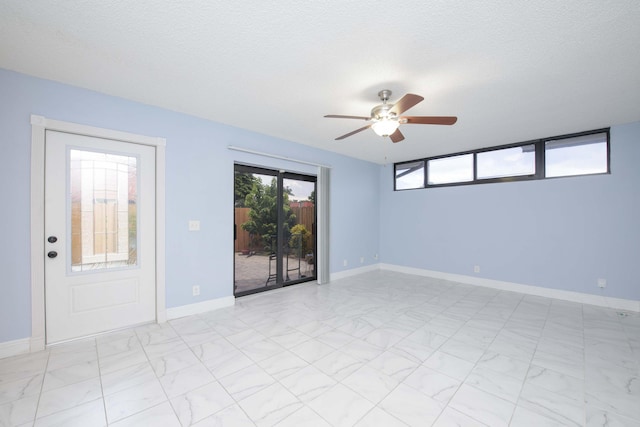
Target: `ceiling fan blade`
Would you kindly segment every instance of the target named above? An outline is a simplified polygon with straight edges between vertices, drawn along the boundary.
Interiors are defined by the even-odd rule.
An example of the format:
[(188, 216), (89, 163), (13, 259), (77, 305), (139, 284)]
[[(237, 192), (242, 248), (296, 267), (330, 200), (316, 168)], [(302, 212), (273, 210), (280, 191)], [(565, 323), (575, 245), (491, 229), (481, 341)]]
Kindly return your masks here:
[(371, 124), (366, 126), (365, 126), (356, 130), (341, 136), (340, 136), (334, 139), (336, 140), (341, 140), (370, 128), (372, 126)]
[(404, 140), (404, 136), (400, 131), (398, 127), (389, 137), (393, 143), (396, 143), (401, 141)]
[(405, 94), (401, 99), (396, 102), (390, 110), (390, 112), (398, 116), (407, 110), (411, 108), (423, 100), (425, 99), (421, 96), (413, 94)]
[(368, 117), (360, 116), (340, 115), (326, 115), (323, 117), (328, 118), (335, 118), (352, 119), (369, 120), (372, 118)]
[(404, 116), (399, 118), (402, 123), (415, 124), (422, 124), (445, 125), (454, 125), (457, 121), (457, 117), (453, 116)]

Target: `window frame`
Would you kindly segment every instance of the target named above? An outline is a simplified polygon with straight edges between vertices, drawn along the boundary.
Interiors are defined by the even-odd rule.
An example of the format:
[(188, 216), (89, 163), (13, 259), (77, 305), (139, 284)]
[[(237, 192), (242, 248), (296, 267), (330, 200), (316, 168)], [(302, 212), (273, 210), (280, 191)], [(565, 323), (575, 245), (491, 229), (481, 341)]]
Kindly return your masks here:
[[(515, 145), (510, 144), (506, 146), (501, 146), (497, 148), (493, 147), (489, 149), (481, 149), (474, 153), (474, 181), (484, 182), (489, 181), (499, 181), (508, 178), (509, 180), (513, 180), (513, 178), (527, 178), (521, 180), (526, 180), (530, 179), (536, 175), (537, 157), (536, 159), (537, 146), (532, 143), (519, 143)], [(496, 177), (478, 178), (478, 154), (486, 153), (508, 149), (524, 147), (527, 146), (533, 146), (534, 158), (534, 172), (530, 174), (507, 175), (505, 176)]]
[[(497, 183), (502, 182), (510, 182), (568, 178), (575, 177), (588, 176), (607, 175), (611, 174), (610, 137), (610, 127), (587, 131), (549, 137), (502, 145), (494, 146), (471, 150), (416, 159), (394, 163), (393, 173), (394, 187), (394, 191), (405, 191), (423, 189)], [(607, 168), (606, 172), (548, 177), (545, 176), (545, 142), (573, 138), (583, 136), (599, 134), (600, 133), (606, 134), (606, 160)], [(477, 161), (477, 154), (492, 151), (511, 148), (524, 147), (529, 145), (534, 145), (535, 169), (534, 174), (508, 176), (491, 178), (478, 178)], [(436, 184), (429, 184), (429, 161), (434, 160), (464, 155), (473, 154), (473, 180), (459, 182)], [(396, 171), (399, 166), (417, 162), (423, 162), (424, 168), (424, 183), (422, 187), (399, 189), (396, 188)]]
[[(471, 153), (460, 153), (452, 155), (433, 157), (425, 160), (425, 187), (432, 187), (449, 185), (453, 184), (458, 185), (468, 184), (476, 181), (477, 162), (475, 153)], [(461, 157), (471, 155), (471, 179), (464, 181), (448, 182), (437, 184), (429, 184), (429, 162), (436, 160), (444, 160), (442, 159)]]
[[(411, 190), (422, 189), (426, 188), (426, 170), (427, 166), (425, 160), (421, 159), (416, 160), (398, 163), (394, 163), (394, 167), (393, 171), (394, 175), (393, 179), (394, 187), (394, 191), (404, 191)], [(422, 168), (424, 176), (423, 177), (423, 182), (421, 187), (408, 188), (404, 188), (398, 189), (397, 186), (397, 181), (398, 165), (408, 165), (413, 163), (422, 163)], [(412, 168), (406, 168), (409, 170)]]

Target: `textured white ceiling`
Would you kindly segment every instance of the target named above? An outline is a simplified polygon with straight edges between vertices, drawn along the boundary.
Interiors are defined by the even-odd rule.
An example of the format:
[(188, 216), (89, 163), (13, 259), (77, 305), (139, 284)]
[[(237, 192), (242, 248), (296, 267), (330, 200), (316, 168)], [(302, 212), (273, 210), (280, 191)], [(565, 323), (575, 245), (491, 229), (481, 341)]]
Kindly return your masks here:
[[(387, 163), (592, 129), (640, 120), (640, 0), (435, 1), (409, 0), (398, 2), (368, 0), (312, 1), (114, 0), (1, 0), (0, 5), (0, 67), (178, 111), (378, 163)], [(377, 91), (387, 88), (394, 92), (392, 101), (409, 92), (425, 96), (425, 101), (406, 112), (412, 115), (456, 115), (460, 118), (455, 126), (402, 125), (405, 140), (396, 145), (369, 130), (338, 142), (334, 138), (362, 126), (363, 122), (322, 118), (326, 114), (366, 115), (378, 103)]]

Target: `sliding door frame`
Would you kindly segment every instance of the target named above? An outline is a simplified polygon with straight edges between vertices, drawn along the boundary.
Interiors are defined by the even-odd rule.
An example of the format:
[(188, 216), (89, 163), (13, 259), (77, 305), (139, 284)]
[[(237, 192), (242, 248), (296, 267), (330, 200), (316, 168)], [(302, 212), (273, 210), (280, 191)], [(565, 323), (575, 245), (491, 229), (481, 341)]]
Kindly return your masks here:
[[(313, 175), (270, 168), (239, 163), (234, 163), (234, 177), (236, 172), (257, 174), (276, 177), (277, 187), (276, 202), (277, 208), (276, 261), (276, 281), (272, 286), (267, 283), (263, 286), (245, 291), (237, 292), (235, 288), (236, 275), (235, 256), (234, 257), (234, 296), (239, 297), (310, 281), (317, 280), (317, 270), (316, 265), (318, 253), (317, 218), (317, 203), (314, 203), (314, 218), (311, 232), (314, 237), (313, 250), (314, 257), (313, 272), (312, 276), (285, 281), (288, 272), (285, 272), (284, 258), (285, 256), (284, 250), (285, 246), (283, 221), (284, 217), (284, 180), (288, 179), (305, 181), (314, 183), (314, 191), (317, 198), (318, 190), (318, 177)], [(235, 253), (235, 241), (240, 225), (235, 223), (235, 211), (234, 214), (234, 255)]]
[[(314, 194), (317, 195), (317, 191), (318, 185), (317, 180), (317, 176), (310, 175), (293, 172), (283, 172), (279, 173), (278, 188), (280, 188), (279, 196), (284, 198), (284, 180), (286, 179), (313, 182), (314, 186)], [(311, 232), (314, 239), (312, 251), (314, 258), (317, 258), (318, 249), (317, 242), (317, 222), (318, 212), (316, 203), (314, 200), (314, 215)], [(314, 259), (314, 263), (312, 268), (313, 274), (309, 277), (300, 278), (293, 280), (284, 281), (284, 277), (282, 278), (283, 286), (288, 286), (317, 279), (316, 260)], [(279, 240), (282, 244), (278, 245), (279, 247), (278, 259), (283, 263), (284, 257), (284, 240)], [(280, 202), (278, 206), (279, 211), (278, 214), (280, 220), (284, 215), (282, 202)], [(283, 231), (283, 227), (278, 227), (279, 231), (279, 238), (284, 239)], [(284, 266), (278, 270), (284, 272)]]

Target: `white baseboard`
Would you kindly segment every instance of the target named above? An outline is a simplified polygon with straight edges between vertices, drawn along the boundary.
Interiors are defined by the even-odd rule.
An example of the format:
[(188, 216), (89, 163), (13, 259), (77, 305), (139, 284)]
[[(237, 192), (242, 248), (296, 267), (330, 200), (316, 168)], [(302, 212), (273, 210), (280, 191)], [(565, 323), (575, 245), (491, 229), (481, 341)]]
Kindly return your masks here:
[(30, 341), (30, 345), (29, 352), (34, 353), (32, 352), (40, 351), (44, 350), (46, 345), (44, 336), (36, 337), (31, 336)]
[(30, 351), (30, 337), (21, 339), (10, 341), (0, 343), (0, 359), (16, 355), (27, 353)]
[(627, 311), (640, 312), (640, 301), (617, 298), (541, 287), (464, 275), (448, 273), (430, 270), (381, 263), (379, 265), (380, 269), (446, 280), (461, 283), (533, 295), (575, 302), (592, 305)]
[(229, 296), (187, 305), (169, 308), (166, 309), (166, 316), (167, 320), (175, 319), (191, 315), (198, 314), (210, 311), (235, 305), (235, 297)]
[(372, 271), (380, 270), (380, 264), (374, 264), (366, 266), (355, 268), (339, 272), (330, 274), (330, 281), (338, 280), (349, 277)]

